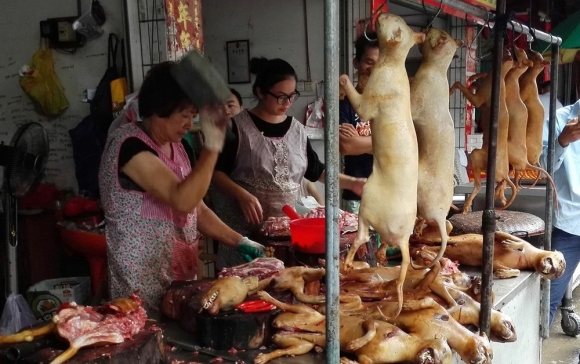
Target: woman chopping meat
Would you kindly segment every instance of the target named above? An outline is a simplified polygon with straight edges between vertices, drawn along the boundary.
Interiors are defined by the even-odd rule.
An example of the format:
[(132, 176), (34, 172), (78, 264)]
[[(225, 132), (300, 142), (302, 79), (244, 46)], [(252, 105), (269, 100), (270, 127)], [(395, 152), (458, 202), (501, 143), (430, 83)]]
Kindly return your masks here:
[[(214, 210), (220, 218), (240, 234), (249, 235), (254, 232), (265, 218), (282, 215), (281, 207), (286, 204), (294, 206), (299, 195), (302, 179), (324, 182), (325, 168), (308, 140), (305, 127), (296, 119), (286, 113), (300, 94), (296, 89), (297, 77), (292, 65), (281, 59), (253, 58), (250, 62), (250, 70), (256, 77), (252, 90), (258, 101), (255, 107), (241, 112), (233, 118), (231, 134), (226, 139), (226, 143), (217, 163), (211, 183), (222, 193), (222, 197), (213, 199)], [(238, 251), (225, 244), (220, 244), (218, 251), (218, 266), (233, 266), (244, 262)], [(360, 195), (366, 179), (359, 179), (340, 174), (339, 179), (340, 187), (351, 190)]]
[[(127, 296), (138, 290), (148, 311), (158, 311), (162, 296), (172, 280), (190, 280), (196, 278), (199, 233), (221, 241), (250, 260), (262, 255), (264, 247), (244, 237), (224, 224), (201, 200), (207, 191), (218, 155), (223, 145), (228, 118), (222, 105), (201, 108), (200, 117), (213, 123), (202, 123), (202, 133), (212, 134), (206, 141), (196, 166), (192, 168), (186, 147), (181, 141), (186, 132), (191, 128), (193, 118), (198, 113), (193, 100), (189, 99), (170, 74), (170, 69), (176, 65), (172, 62), (166, 62), (152, 68), (139, 93), (139, 113), (144, 121), (125, 124), (117, 129), (109, 136), (102, 158), (99, 175), (100, 190), (106, 221), (107, 252), (110, 294), (112, 299)], [(204, 125), (214, 125), (206, 130)]]

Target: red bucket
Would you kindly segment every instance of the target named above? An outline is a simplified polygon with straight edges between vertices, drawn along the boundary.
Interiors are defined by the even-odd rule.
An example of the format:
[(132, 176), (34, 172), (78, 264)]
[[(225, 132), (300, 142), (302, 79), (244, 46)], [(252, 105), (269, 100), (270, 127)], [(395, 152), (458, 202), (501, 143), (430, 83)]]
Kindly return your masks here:
[(326, 249), (325, 236), (325, 218), (302, 218), (290, 221), (291, 242), (294, 249), (301, 252), (311, 254), (324, 254)]

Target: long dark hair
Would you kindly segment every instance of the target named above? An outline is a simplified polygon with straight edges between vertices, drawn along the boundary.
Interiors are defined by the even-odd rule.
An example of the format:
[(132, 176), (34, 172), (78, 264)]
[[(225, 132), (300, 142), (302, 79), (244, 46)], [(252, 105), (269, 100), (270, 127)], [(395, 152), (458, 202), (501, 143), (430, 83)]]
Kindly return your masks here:
[(288, 62), (278, 58), (269, 60), (263, 57), (253, 58), (250, 61), (250, 72), (257, 76), (252, 88), (253, 93), (257, 98), (257, 88), (259, 88), (262, 93), (266, 93), (272, 88), (274, 84), (292, 77), (297, 81), (297, 76), (295, 70)]
[(173, 112), (183, 110), (192, 105), (193, 103), (170, 74), (170, 70), (175, 64), (175, 62), (168, 61), (157, 65), (150, 70), (147, 75), (140, 90), (138, 99), (139, 107), (139, 113), (142, 118), (146, 118), (156, 114), (158, 116), (163, 118), (170, 116)]

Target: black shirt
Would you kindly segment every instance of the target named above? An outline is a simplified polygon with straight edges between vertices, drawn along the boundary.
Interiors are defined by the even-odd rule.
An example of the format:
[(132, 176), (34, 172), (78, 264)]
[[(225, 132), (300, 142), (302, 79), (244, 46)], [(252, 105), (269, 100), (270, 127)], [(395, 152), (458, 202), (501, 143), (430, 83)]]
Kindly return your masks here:
[[(143, 188), (137, 184), (128, 176), (121, 171), (122, 167), (130, 161), (137, 154), (144, 151), (149, 151), (158, 157), (158, 153), (151, 148), (142, 140), (136, 137), (129, 137), (122, 144), (119, 152), (118, 171), (118, 176), (121, 187), (130, 190), (144, 192)], [(194, 162), (194, 156), (193, 151), (188, 143), (183, 139), (182, 142), (191, 165), (193, 168)]]
[[(344, 156), (344, 174), (359, 178), (368, 178), (372, 172), (373, 162), (373, 155), (369, 154), (363, 154), (359, 155), (350, 155)], [(340, 123), (349, 123), (355, 127), (359, 135), (370, 135), (370, 123), (368, 122), (361, 121), (358, 115), (353, 108), (347, 98), (344, 98), (344, 100), (340, 100), (339, 107)], [(360, 196), (356, 195), (351, 190), (344, 189), (342, 198), (346, 200), (360, 200)]]
[[(239, 144), (238, 131), (235, 122), (232, 122), (232, 129), (228, 132), (223, 150), (219, 157), (215, 169), (230, 175), (234, 168)], [(287, 133), (291, 125), (292, 117), (288, 116), (283, 122), (276, 124), (269, 123), (259, 118), (250, 112), (248, 112), (257, 129), (266, 137), (273, 138), (281, 138)], [(320, 161), (317, 154), (313, 149), (308, 139), (306, 149), (308, 163), (304, 178), (314, 182), (318, 180), (325, 169), (325, 165)]]

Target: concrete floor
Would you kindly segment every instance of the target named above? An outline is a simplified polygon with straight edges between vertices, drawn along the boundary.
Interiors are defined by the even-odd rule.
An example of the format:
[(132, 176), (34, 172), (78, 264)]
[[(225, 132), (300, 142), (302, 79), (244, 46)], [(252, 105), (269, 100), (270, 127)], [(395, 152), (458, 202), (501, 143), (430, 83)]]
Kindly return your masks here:
[[(542, 353), (542, 364), (579, 364), (580, 342), (580, 335), (576, 338), (568, 336), (563, 332), (561, 325), (561, 312), (558, 310), (550, 331), (550, 337), (543, 342)], [(580, 287), (577, 287), (573, 293), (573, 305), (576, 307), (574, 311), (575, 313), (580, 314)]]

